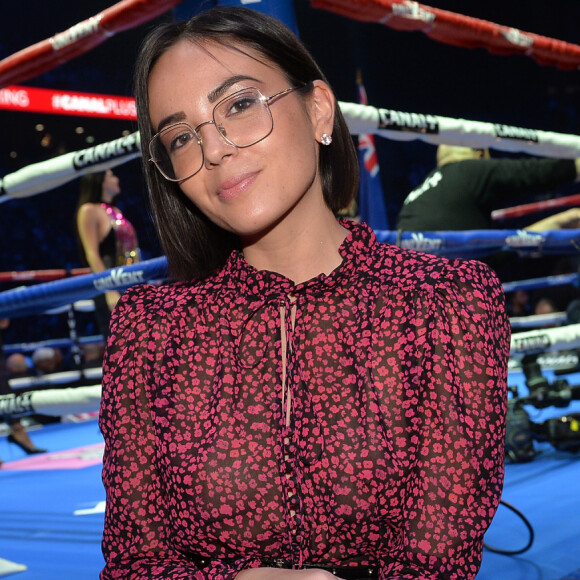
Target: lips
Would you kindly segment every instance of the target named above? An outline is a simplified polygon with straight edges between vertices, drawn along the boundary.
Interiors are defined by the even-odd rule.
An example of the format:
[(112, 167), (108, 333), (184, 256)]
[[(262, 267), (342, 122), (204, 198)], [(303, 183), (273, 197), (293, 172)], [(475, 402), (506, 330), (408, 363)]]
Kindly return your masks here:
[(227, 200), (234, 198), (243, 193), (255, 180), (258, 174), (259, 173), (252, 173), (247, 173), (235, 176), (221, 183), (217, 189), (217, 194), (220, 199)]

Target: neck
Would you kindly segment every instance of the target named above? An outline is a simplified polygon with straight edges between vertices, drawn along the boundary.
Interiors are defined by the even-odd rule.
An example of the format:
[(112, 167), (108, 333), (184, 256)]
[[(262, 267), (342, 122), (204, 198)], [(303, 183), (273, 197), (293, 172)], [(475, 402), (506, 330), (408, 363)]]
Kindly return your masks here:
[(109, 189), (104, 189), (102, 193), (101, 201), (109, 205), (114, 205), (115, 194), (111, 193)]
[(313, 278), (323, 273), (328, 275), (342, 263), (338, 249), (348, 234), (347, 230), (340, 225), (330, 210), (325, 206), (323, 211), (314, 219), (289, 220), (294, 223), (280, 224), (266, 235), (257, 240), (243, 244), (244, 258), (257, 269), (273, 271), (283, 275), (297, 284)]

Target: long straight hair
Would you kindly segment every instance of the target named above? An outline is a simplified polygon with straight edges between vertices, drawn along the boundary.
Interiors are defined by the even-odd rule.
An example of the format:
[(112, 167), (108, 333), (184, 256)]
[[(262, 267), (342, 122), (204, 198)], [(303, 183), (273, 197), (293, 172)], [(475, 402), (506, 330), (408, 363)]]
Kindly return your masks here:
[(83, 175), (79, 179), (79, 189), (78, 208), (86, 203), (99, 203), (102, 201), (103, 189), (103, 183), (105, 178), (106, 172), (98, 172), (96, 173), (91, 173)]
[[(144, 166), (154, 220), (162, 246), (167, 257), (170, 275), (176, 279), (200, 279), (212, 274), (223, 265), (232, 251), (240, 246), (239, 238), (214, 224), (183, 194), (178, 184), (165, 180), (148, 160), (148, 143), (155, 133), (149, 115), (148, 83), (150, 74), (155, 64), (164, 53), (182, 39), (197, 43), (211, 42), (240, 51), (246, 49), (260, 55), (266, 64), (273, 64), (284, 73), (291, 86), (310, 85), (301, 92), (312, 90), (311, 82), (318, 79), (328, 82), (319, 67), (301, 41), (286, 27), (274, 18), (247, 8), (222, 6), (209, 9), (186, 22), (174, 22), (161, 25), (150, 33), (141, 47), (136, 64), (134, 82), (139, 129), (144, 155)], [(335, 214), (349, 205), (357, 192), (359, 175), (358, 159), (352, 138), (338, 104), (335, 109), (332, 145), (320, 146), (319, 169), (325, 203)]]
[(80, 236), (77, 224), (78, 214), (81, 207), (88, 203), (92, 203), (96, 204), (101, 203), (103, 192), (103, 183), (107, 172), (98, 172), (83, 175), (79, 179), (79, 194), (76, 213), (75, 214), (75, 236), (80, 260), (83, 266), (87, 266), (88, 262), (86, 258), (86, 254)]

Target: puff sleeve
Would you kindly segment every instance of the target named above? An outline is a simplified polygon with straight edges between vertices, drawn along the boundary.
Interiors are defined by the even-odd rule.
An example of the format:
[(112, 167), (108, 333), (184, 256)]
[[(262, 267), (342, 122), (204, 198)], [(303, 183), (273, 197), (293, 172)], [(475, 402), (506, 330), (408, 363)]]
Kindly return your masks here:
[[(172, 328), (170, 318), (166, 313), (176, 306), (171, 300), (155, 298), (159, 290), (153, 286), (140, 286), (129, 289), (123, 296), (113, 313), (110, 334), (103, 369), (103, 391), (100, 415), (100, 425), (105, 441), (105, 451), (103, 463), (103, 480), (106, 491), (106, 512), (102, 546), (106, 564), (100, 576), (101, 580), (126, 579), (141, 580), (145, 578), (171, 580), (197, 579), (227, 580), (234, 577), (243, 566), (243, 562), (207, 562), (201, 568), (177, 546), (171, 530), (171, 523), (175, 515), (169, 506), (158, 467), (156, 427), (152, 417), (155, 386), (164, 380), (158, 370)], [(157, 305), (163, 301), (163, 309)]]
[(402, 539), (394, 564), (386, 565), (382, 578), (438, 580), (473, 579), (480, 568), (484, 534), (490, 524), (498, 506), (502, 490), (504, 470), (504, 448), (510, 327), (505, 310), (503, 291), (495, 274), (480, 262), (456, 260), (440, 270), (426, 270), (425, 279), (419, 282), (408, 331), (414, 352), (402, 376), (403, 394), (402, 410), (390, 410), (392, 425), (406, 425), (400, 454), (405, 457), (406, 478), (402, 512)]

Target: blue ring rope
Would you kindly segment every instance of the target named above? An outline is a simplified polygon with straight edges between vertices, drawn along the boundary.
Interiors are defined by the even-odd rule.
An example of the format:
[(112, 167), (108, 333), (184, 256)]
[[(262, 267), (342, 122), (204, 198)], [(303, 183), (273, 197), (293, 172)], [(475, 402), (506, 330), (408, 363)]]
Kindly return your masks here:
[[(548, 254), (576, 254), (580, 249), (580, 229), (568, 230), (553, 230), (539, 233), (522, 230), (473, 230), (467, 231), (415, 232), (380, 230), (375, 232), (378, 242), (396, 244), (401, 247), (448, 257), (478, 258), (500, 251), (516, 251), (521, 256), (531, 257)], [(122, 291), (135, 284), (162, 279), (167, 276), (167, 259), (164, 256), (95, 274), (89, 274), (10, 290), (0, 293), (0, 317), (12, 318), (42, 313), (84, 299), (90, 299), (108, 290)], [(512, 283), (504, 285), (504, 291), (510, 291), (517, 288), (535, 288), (566, 283), (576, 283), (577, 275), (566, 275)]]

